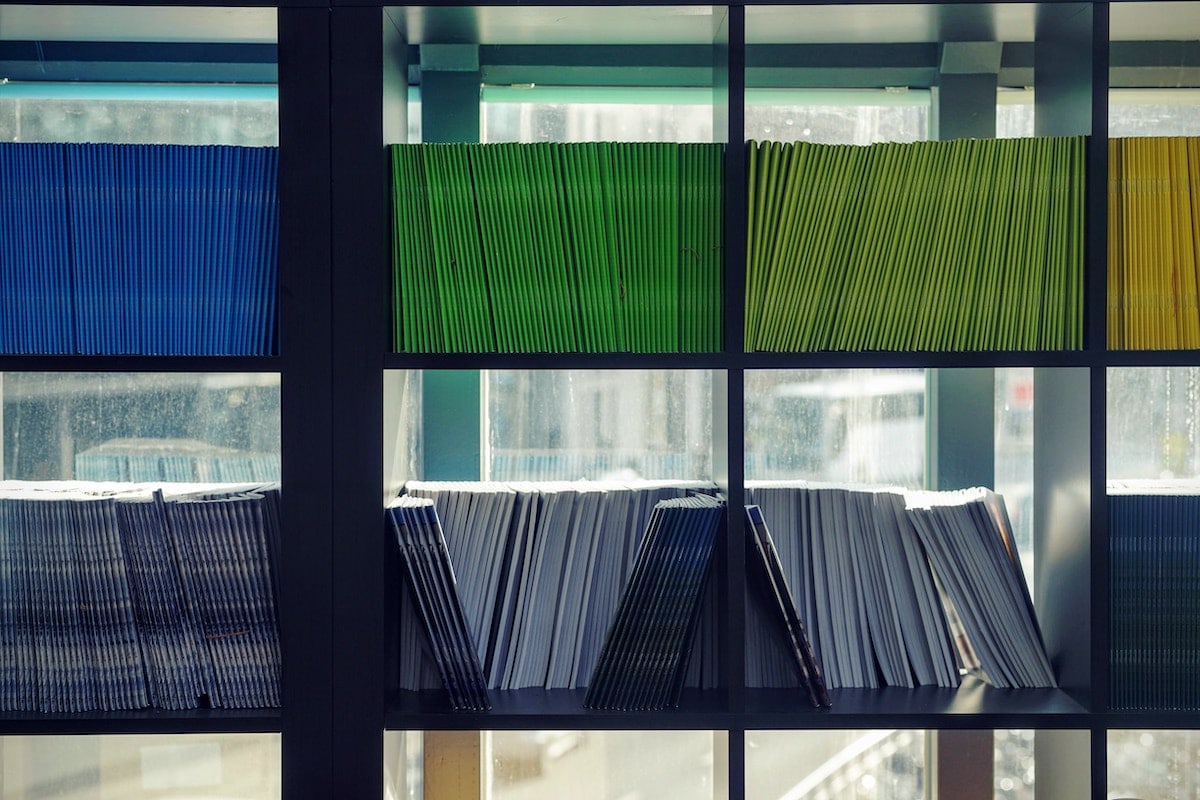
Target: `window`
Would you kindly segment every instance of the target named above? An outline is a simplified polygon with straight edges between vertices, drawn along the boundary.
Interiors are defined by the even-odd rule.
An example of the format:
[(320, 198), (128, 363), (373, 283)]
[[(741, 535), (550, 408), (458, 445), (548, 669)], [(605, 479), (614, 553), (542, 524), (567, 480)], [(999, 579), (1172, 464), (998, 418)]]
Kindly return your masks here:
[(702, 479), (711, 477), (712, 406), (711, 375), (708, 371), (658, 370), (534, 371), (491, 370), (484, 373), (487, 425), (486, 480)]
[(0, 373), (3, 462), (0, 477), (22, 480), (179, 481), (261, 482), (279, 480), (280, 436), (279, 374), (23, 373)]
[(173, 735), (149, 735), (57, 736), (20, 736), (0, 737), (0, 784), (4, 797), (76, 800), (99, 797), (119, 797), (131, 800), (148, 800), (165, 797), (241, 797), (268, 800), (280, 797), (280, 737), (276, 734), (207, 734)]

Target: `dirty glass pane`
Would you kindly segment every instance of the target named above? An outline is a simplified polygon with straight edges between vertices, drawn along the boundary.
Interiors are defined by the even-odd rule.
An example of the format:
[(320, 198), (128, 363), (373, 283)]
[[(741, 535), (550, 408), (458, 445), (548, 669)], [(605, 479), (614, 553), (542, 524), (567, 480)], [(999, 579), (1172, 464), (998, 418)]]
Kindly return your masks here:
[(813, 90), (803, 91), (746, 89), (745, 128), (747, 139), (787, 142), (802, 141), (827, 144), (849, 144), (864, 145), (881, 142), (915, 142), (929, 139), (930, 92), (923, 90)]
[(711, 372), (699, 370), (494, 370), (484, 373), (487, 416), (487, 480), (670, 479), (707, 479), (712, 477), (712, 413)]
[(758, 370), (745, 372), (745, 468), (747, 480), (795, 479), (896, 485), (914, 489), (923, 487), (925, 463), (925, 375), (923, 370), (865, 370)]
[(1147, 368), (1113, 368), (1108, 370), (1107, 407), (1107, 479), (1164, 478), (1188, 478), (1200, 475), (1200, 436), (1197, 429), (1197, 410), (1200, 406), (1200, 369), (1189, 367)]
[(553, 99), (553, 95), (541, 92), (541, 99), (531, 90), (529, 100), (520, 99), (521, 90), (514, 90), (511, 95), (490, 88), (491, 96), (504, 99), (481, 103), (481, 139), (485, 142), (566, 142), (601, 141), (634, 142), (713, 142), (713, 115), (710, 93), (699, 91), (693, 99), (680, 92), (664, 92), (681, 95), (682, 102), (654, 102), (654, 94), (642, 93), (646, 98), (640, 102), (638, 90), (620, 90), (611, 98), (588, 88), (573, 87), (565, 91), (571, 99)]
[(80, 373), (0, 372), (3, 461), (0, 477), (11, 480), (70, 480), (259, 482), (279, 480), (280, 436), (280, 381), (277, 373)]
[(139, 88), (92, 86), (67, 92), (57, 85), (42, 87), (26, 83), (19, 94), (0, 86), (0, 141), (39, 143), (89, 143), (278, 146), (278, 105), (274, 86), (201, 87), (168, 85)]

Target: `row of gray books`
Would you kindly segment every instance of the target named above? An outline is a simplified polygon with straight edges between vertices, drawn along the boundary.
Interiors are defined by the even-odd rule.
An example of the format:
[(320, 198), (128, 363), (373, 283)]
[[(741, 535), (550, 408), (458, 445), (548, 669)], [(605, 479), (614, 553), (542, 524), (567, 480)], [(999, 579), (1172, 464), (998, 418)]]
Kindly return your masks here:
[(280, 704), (276, 574), (279, 548), (279, 491), (276, 485), (175, 485), (168, 490), (127, 484), (0, 482), (0, 694), (0, 711), (70, 712), (163, 709), (276, 707)]
[[(752, 483), (747, 486), (747, 499), (760, 507), (774, 534), (784, 574), (830, 688), (931, 685), (957, 687), (963, 672), (972, 672), (997, 687), (1052, 687), (1055, 683), (1001, 495), (982, 488), (945, 492), (913, 492), (890, 488), (870, 489), (800, 482)], [(794, 658), (778, 646), (778, 636), (766, 628), (750, 603), (747, 618), (746, 677), (750, 687), (796, 686)]]
[[(661, 502), (697, 494), (716, 495), (716, 486), (705, 482), (623, 482), (591, 481), (526, 483), (458, 482), (409, 482), (388, 512), (395, 537), (397, 510), (420, 499), (432, 501), (441, 525), (446, 546), (444, 571), (451, 574), (466, 630), (487, 689), (574, 689), (588, 686), (624, 592), (635, 570), (639, 548), (655, 507)], [(401, 595), (399, 657), (399, 689), (433, 689), (443, 686), (443, 670), (438, 670), (420, 600), (415, 595), (411, 564), (405, 563), (408, 577)], [(703, 583), (693, 656), (688, 663), (686, 683), (705, 688), (716, 684), (714, 585)]]

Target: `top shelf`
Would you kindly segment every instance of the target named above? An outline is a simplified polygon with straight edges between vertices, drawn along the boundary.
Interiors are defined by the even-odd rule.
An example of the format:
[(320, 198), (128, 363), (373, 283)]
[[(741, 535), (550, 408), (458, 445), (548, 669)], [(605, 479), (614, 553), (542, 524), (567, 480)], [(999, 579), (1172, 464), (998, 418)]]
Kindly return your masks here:
[(0, 5), (0, 41), (34, 40), (39, 41), (95, 42), (129, 43), (133, 42), (262, 44), (277, 42), (277, 13), (274, 8), (165, 6), (160, 3), (153, 7), (110, 5)]

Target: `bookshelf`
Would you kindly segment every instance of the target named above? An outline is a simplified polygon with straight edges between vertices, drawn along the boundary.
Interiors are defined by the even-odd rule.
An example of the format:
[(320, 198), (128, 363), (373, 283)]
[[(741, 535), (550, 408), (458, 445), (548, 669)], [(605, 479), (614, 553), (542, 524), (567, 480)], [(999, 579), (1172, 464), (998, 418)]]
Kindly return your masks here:
[[(382, 796), (383, 732), (405, 730), (677, 729), (721, 732), (730, 797), (743, 797), (746, 734), (752, 731), (917, 728), (964, 732), (1016, 727), (1087, 737), (1091, 787), (1055, 796), (1104, 796), (1107, 734), (1111, 729), (1200, 729), (1194, 712), (1110, 712), (1108, 699), (1105, 376), (1109, 366), (1195, 366), (1194, 351), (1108, 351), (1104, 342), (1108, 85), (1135, 86), (1149, 73), (1157, 83), (1193, 82), (1199, 62), (1183, 40), (1196, 38), (1196, 4), (1158, 1), (1133, 3), (730, 4), (683, 6), (621, 4), (385, 6), (375, 3), (221, 3), (216, 18), (244, 10), (275, 14), (280, 122), (279, 355), (258, 357), (0, 356), (0, 371), (266, 371), (280, 374), (284, 538), (279, 599), (283, 660), (283, 705), (280, 711), (0, 716), (0, 733), (281, 733), (283, 797)], [(914, 367), (939, 370), (938, 398), (970, 420), (981, 402), (966, 376), (1008, 365), (1035, 370), (1036, 548), (1042, 565), (1034, 594), (1061, 689), (1004, 692), (972, 683), (957, 690), (839, 690), (830, 713), (806, 710), (799, 698), (743, 687), (739, 630), (745, 607), (740, 514), (733, 514), (718, 559), (720, 682), (718, 690), (688, 692), (679, 711), (637, 714), (585, 711), (572, 693), (525, 690), (502, 693), (489, 713), (451, 713), (437, 694), (397, 693), (391, 673), (399, 563), (381, 532), (380, 503), (404, 477), (388, 452), (402, 425), (389, 399), (403, 371), (420, 370), (440, 381), (481, 369), (695, 369), (712, 371), (712, 476), (737, 510), (744, 498), (744, 374), (759, 369)], [(941, 86), (937, 111), (943, 136), (985, 136), (995, 86), (1035, 86), (1036, 136), (1087, 135), (1083, 345), (1081, 350), (745, 353), (743, 331), (746, 153), (738, 146), (725, 150), (723, 346), (709, 353), (490, 354), (392, 353), (386, 143), (405, 141), (408, 77), (419, 74), (426, 139), (467, 141), (478, 136), (478, 77), (503, 84), (656, 83), (702, 87), (710, 96), (713, 142), (743, 141), (748, 87)], [(427, 407), (425, 429), (449, 434), (447, 448), (478, 449), (478, 424), (451, 410)], [(159, 60), (183, 76), (209, 73), (183, 43), (159, 43)], [(6, 19), (55, 11), (54, 4), (0, 5), (0, 46), (6, 46)], [(215, 25), (229, 47), (223, 64), (245, 57), (257, 71), (263, 58), (232, 46), (237, 26), (224, 19)], [(1165, 40), (1186, 66), (1168, 75), (1153, 53)], [(979, 476), (979, 466), (940, 476), (945, 486)], [(448, 468), (477, 478), (478, 458), (471, 455)], [(113, 56), (91, 68), (124, 80)], [(965, 423), (944, 420), (943, 451)], [(986, 436), (968, 432), (959, 445), (987, 448)], [(1060, 780), (1039, 762), (1039, 788)], [(88, 8), (97, 19), (116, 19), (113, 8)], [(182, 2), (171, 11), (199, 13), (202, 6)]]

